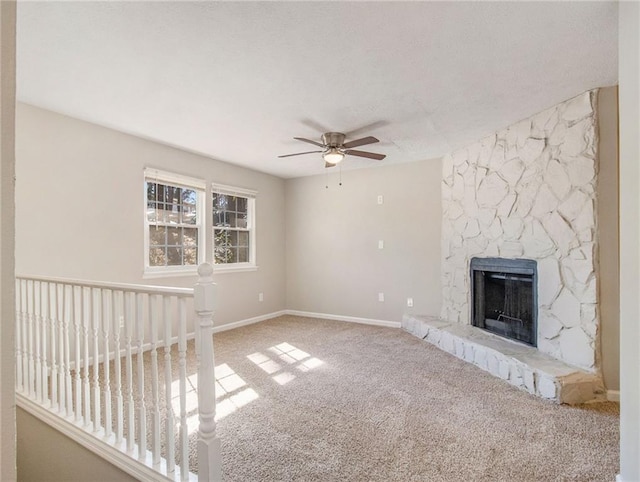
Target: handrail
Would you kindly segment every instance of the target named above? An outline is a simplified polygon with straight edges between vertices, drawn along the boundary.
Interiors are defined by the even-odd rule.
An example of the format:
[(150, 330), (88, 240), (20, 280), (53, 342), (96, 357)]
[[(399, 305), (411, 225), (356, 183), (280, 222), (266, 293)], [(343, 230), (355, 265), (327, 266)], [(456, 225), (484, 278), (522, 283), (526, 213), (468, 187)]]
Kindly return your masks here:
[(14, 277), (18, 279), (45, 282), (72, 285), (83, 287), (96, 288), (106, 288), (118, 291), (128, 291), (137, 293), (156, 294), (163, 294), (179, 296), (189, 296), (193, 295), (193, 288), (170, 287), (164, 286), (121, 283), (99, 281), (83, 280), (68, 278), (36, 276), (18, 274)]

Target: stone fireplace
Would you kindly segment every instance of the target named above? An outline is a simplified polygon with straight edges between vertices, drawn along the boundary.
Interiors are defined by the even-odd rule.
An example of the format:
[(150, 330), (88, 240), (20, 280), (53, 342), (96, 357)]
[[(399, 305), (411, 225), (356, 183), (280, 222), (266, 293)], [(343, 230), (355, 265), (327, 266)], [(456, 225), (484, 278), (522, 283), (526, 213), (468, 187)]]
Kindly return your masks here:
[[(426, 321), (417, 319), (405, 323), (405, 328), (461, 357), (538, 395), (572, 403), (595, 397), (603, 391), (599, 364), (599, 332), (596, 194), (598, 164), (597, 95), (596, 90), (587, 92), (445, 156), (443, 160), (442, 196), (442, 306), (439, 320)], [(523, 355), (511, 355), (513, 342), (507, 342), (501, 353), (490, 351), (501, 343), (474, 332), (475, 326), (529, 345)], [(567, 397), (560, 393), (568, 380), (564, 376), (580, 381), (578, 391)], [(529, 312), (518, 302), (528, 297), (533, 304)], [(490, 298), (480, 302), (474, 297), (480, 289)], [(523, 269), (506, 269), (504, 261), (512, 261)]]
[(576, 366), (592, 371), (596, 370), (597, 337), (598, 333), (597, 286), (595, 193), (597, 165), (597, 139), (595, 105), (596, 91), (590, 91), (514, 125), (444, 158), (442, 190), (443, 207), (442, 272), (443, 299), (441, 319), (466, 324), (470, 323), (470, 282), (468, 275), (471, 257), (495, 257), (536, 260), (538, 275), (538, 349), (542, 352)]

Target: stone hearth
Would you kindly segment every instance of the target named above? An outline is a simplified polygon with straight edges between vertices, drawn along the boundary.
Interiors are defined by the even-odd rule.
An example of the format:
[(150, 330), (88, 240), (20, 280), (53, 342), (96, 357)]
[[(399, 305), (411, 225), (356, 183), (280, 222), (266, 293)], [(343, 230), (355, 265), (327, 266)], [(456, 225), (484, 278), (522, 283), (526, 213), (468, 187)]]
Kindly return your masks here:
[(510, 341), (470, 325), (447, 322), (434, 317), (405, 315), (402, 322), (403, 329), (449, 353), (474, 365), (509, 383), (534, 395), (559, 403), (576, 404), (606, 398), (601, 376), (575, 367), (542, 353), (533, 347)]

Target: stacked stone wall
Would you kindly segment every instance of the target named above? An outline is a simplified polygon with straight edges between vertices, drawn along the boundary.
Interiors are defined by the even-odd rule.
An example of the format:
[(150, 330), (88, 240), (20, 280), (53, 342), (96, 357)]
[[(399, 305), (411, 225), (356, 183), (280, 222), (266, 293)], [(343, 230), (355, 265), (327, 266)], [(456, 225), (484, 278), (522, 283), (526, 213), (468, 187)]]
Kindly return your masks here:
[(470, 283), (469, 264), (472, 257), (533, 258), (538, 263), (538, 347), (540, 351), (577, 366), (591, 370), (596, 370), (598, 332), (596, 182), (597, 172), (597, 121), (595, 108), (597, 91), (589, 91), (446, 156), (443, 160), (442, 198), (443, 202), (442, 258), (442, 282), (443, 290), (442, 319), (466, 324), (470, 323)]

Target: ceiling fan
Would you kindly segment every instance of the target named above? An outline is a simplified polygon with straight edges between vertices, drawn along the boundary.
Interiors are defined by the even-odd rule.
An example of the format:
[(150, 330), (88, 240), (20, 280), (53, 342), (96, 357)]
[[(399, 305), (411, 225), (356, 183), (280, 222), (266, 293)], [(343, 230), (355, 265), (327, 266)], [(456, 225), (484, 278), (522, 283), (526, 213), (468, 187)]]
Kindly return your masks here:
[(329, 132), (321, 135), (321, 142), (299, 137), (294, 137), (294, 139), (313, 144), (323, 149), (321, 150), (303, 152), (278, 156), (280, 158), (295, 156), (313, 153), (321, 153), (325, 162), (325, 167), (333, 167), (342, 161), (346, 155), (350, 155), (355, 156), (378, 160), (382, 160), (386, 157), (385, 155), (353, 149), (355, 147), (371, 144), (379, 142), (377, 138), (370, 136), (347, 142), (345, 142), (345, 134), (336, 132)]

